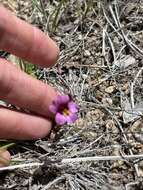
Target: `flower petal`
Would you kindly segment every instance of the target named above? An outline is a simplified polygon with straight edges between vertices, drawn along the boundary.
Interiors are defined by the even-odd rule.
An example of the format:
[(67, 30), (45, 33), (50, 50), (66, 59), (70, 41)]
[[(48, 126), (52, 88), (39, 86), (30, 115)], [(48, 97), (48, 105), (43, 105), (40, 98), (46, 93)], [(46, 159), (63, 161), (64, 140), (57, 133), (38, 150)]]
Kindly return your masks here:
[(72, 101), (71, 100), (68, 104), (68, 108), (71, 113), (77, 113), (78, 111), (78, 105)]
[(52, 113), (56, 114), (56, 113), (58, 109), (55, 105), (50, 105), (49, 107), (49, 111)]
[(63, 104), (67, 104), (70, 100), (69, 96), (67, 95), (61, 95), (57, 97), (57, 100), (58, 104), (63, 105)]
[(66, 117), (66, 120), (68, 124), (74, 123), (78, 118), (79, 117), (75, 114), (70, 114), (70, 115)]
[(58, 125), (62, 125), (66, 123), (66, 117), (59, 113), (57, 113), (55, 117), (55, 121)]

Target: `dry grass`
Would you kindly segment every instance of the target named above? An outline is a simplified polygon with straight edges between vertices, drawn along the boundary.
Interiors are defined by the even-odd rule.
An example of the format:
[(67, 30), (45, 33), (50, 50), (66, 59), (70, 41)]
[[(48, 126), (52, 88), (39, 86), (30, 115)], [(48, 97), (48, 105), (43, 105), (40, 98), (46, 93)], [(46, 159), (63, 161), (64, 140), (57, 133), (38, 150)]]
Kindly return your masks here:
[[(42, 29), (45, 32), (49, 32), (52, 38), (56, 40), (61, 50), (60, 58), (56, 66), (50, 69), (37, 69), (36, 74), (37, 78), (56, 87), (61, 91), (65, 92), (69, 92), (73, 95), (80, 106), (79, 119), (74, 125), (68, 126), (64, 126), (59, 132), (54, 142), (47, 138), (33, 142), (17, 142), (15, 147), (10, 151), (13, 155), (13, 161), (20, 164), (28, 164), (29, 167), (10, 171), (10, 172), (1, 174), (0, 184), (7, 189), (53, 190), (92, 190), (96, 189), (109, 190), (130, 190), (143, 189), (142, 179), (143, 175), (143, 160), (135, 156), (143, 154), (143, 144), (142, 107), (143, 103), (142, 90), (142, 72), (143, 64), (142, 60), (143, 52), (143, 1), (125, 1), (115, 0), (106, 2), (106, 1), (79, 0), (59, 1), (34, 0), (30, 2), (22, 0), (18, 2), (18, 15), (22, 18)], [(61, 160), (78, 158), (80, 159), (85, 156), (86, 162), (63, 163)], [(38, 169), (34, 167), (31, 169), (30, 164), (36, 162), (43, 163)], [(109, 160), (104, 160), (107, 156), (111, 156)], [(129, 156), (136, 159), (127, 159)], [(113, 161), (115, 155), (118, 159)], [(24, 8), (21, 3), (25, 3)], [(90, 157), (94, 157), (94, 162)], [(96, 160), (97, 157), (101, 159)]]

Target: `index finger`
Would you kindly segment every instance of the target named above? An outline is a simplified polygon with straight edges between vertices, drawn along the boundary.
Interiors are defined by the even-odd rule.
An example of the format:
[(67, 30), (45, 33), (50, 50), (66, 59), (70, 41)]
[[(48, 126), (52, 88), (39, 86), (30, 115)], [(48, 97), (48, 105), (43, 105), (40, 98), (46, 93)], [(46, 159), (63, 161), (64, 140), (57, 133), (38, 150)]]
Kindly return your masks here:
[(59, 51), (58, 47), (52, 39), (37, 28), (32, 26), (29, 24), (21, 20), (15, 16), (8, 10), (7, 11), (4, 7), (0, 6), (0, 49), (4, 50), (13, 54), (19, 57), (23, 58), (32, 63), (36, 64), (40, 66), (47, 67), (52, 66), (56, 61), (58, 57)]

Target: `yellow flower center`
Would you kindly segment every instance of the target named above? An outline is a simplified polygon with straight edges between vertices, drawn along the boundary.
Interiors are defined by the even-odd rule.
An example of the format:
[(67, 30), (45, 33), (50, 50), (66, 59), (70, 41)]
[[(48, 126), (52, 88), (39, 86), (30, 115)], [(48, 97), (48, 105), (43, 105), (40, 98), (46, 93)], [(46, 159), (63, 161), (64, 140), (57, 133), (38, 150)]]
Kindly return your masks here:
[(68, 116), (69, 114), (69, 110), (65, 108), (64, 109), (62, 112), (62, 113), (64, 116)]

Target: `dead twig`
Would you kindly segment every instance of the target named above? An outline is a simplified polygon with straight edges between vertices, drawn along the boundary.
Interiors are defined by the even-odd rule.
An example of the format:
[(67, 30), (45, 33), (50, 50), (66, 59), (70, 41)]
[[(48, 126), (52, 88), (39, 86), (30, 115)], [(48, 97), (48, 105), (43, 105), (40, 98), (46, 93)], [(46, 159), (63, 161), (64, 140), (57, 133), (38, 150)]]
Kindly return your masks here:
[[(104, 161), (112, 161), (121, 160), (125, 161), (123, 160), (128, 160), (143, 159), (143, 154), (139, 154), (141, 155), (132, 155), (116, 156), (103, 156), (87, 157), (72, 158), (68, 158), (62, 159), (60, 163), (63, 164), (68, 164), (82, 162), (87, 162)], [(45, 163), (36, 162), (34, 163), (22, 164), (10, 166), (0, 168), (0, 171), (12, 170), (25, 168), (38, 167), (43, 165)], [(55, 162), (56, 164), (56, 161)]]

